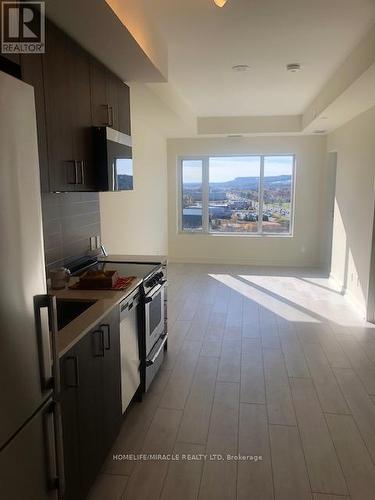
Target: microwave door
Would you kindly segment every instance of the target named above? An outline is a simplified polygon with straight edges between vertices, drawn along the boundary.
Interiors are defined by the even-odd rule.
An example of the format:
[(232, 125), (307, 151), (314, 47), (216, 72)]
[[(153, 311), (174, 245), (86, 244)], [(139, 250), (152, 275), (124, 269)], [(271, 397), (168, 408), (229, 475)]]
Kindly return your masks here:
[(118, 191), (129, 190), (133, 190), (133, 169), (132, 158), (122, 157), (120, 158), (115, 158), (112, 163), (112, 189)]

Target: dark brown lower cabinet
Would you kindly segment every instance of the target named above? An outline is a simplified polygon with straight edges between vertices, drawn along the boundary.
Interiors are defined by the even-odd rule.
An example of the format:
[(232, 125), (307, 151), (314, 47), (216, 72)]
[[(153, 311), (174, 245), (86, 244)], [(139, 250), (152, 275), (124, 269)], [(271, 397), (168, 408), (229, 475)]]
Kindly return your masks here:
[(85, 498), (97, 475), (119, 431), (122, 418), (121, 407), (119, 321), (118, 311), (116, 310), (109, 315), (70, 350), (61, 360), (61, 382), (62, 388), (61, 401), (64, 447), (66, 490), (65, 500), (80, 500)]

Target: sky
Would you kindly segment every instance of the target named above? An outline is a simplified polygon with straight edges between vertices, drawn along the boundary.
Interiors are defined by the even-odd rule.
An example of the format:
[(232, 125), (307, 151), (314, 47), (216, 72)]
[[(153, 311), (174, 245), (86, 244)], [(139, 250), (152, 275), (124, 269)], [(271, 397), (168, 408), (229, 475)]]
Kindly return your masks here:
[[(225, 182), (233, 179), (237, 177), (251, 177), (259, 175), (260, 167), (260, 156), (236, 156), (234, 157), (214, 157), (210, 158), (210, 182)], [(265, 158), (264, 167), (264, 176), (287, 175), (291, 175), (293, 163), (293, 156), (270, 156)], [(202, 182), (201, 160), (183, 160), (183, 183)]]
[(127, 175), (132, 176), (133, 174), (133, 169), (132, 160), (130, 159), (117, 159), (116, 162), (117, 175)]

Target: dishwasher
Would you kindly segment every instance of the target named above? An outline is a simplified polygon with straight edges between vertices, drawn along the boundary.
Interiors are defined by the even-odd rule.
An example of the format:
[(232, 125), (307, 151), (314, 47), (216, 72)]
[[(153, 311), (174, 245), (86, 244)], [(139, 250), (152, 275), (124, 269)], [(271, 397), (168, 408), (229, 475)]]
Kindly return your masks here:
[(132, 400), (140, 385), (140, 367), (139, 344), (139, 315), (138, 311), (139, 299), (139, 291), (137, 290), (120, 303), (120, 340), (121, 362), (121, 380), (122, 402), (122, 412), (124, 413)]

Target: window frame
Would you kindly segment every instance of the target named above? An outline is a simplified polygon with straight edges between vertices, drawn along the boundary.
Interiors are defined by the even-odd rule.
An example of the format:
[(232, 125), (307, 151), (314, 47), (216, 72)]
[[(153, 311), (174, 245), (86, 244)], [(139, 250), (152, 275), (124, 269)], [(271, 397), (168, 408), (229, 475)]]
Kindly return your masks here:
[[(185, 155), (177, 156), (177, 163), (177, 233), (187, 235), (195, 234), (202, 235), (240, 237), (273, 237), (289, 238), (294, 236), (295, 200), (296, 170), (297, 161), (295, 153), (275, 153), (269, 154), (265, 153), (259, 154), (254, 153), (248, 154), (244, 153), (238, 154)], [(211, 231), (209, 228), (209, 158), (216, 158), (251, 157), (260, 157), (260, 173), (258, 194), (259, 204), (259, 214), (263, 214), (264, 176), (264, 158), (279, 157), (281, 156), (293, 157), (291, 188), (292, 186), (291, 206), (290, 229), (288, 233), (267, 233), (262, 231), (262, 217), (258, 217), (258, 228), (257, 232), (229, 232)], [(182, 208), (183, 186), (183, 161), (197, 160), (202, 162), (202, 230), (195, 230), (184, 229), (182, 225)]]

